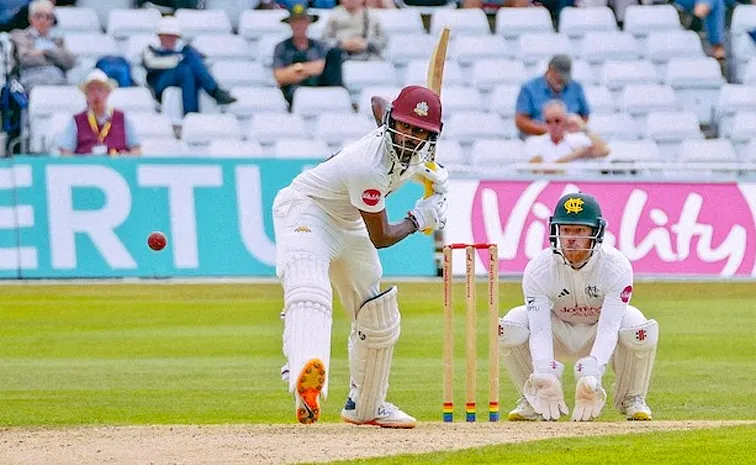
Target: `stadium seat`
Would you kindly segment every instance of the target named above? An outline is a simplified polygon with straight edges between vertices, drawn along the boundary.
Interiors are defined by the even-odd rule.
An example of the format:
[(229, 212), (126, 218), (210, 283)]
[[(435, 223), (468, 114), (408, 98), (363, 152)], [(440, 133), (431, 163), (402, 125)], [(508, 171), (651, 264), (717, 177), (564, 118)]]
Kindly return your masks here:
[(580, 45), (580, 41), (586, 33), (602, 31), (616, 31), (618, 28), (614, 13), (608, 6), (598, 6), (589, 8), (567, 7), (561, 9), (559, 16), (559, 20), (558, 29), (561, 34), (566, 34), (572, 42), (573, 46)]
[(279, 139), (274, 143), (273, 153), (275, 157), (289, 159), (304, 158), (325, 159), (331, 154), (331, 150), (326, 142), (321, 140), (303, 139)]
[(655, 141), (648, 139), (642, 139), (640, 140), (610, 140), (608, 143), (610, 152), (606, 159), (609, 162), (637, 163), (642, 165), (645, 162), (657, 162), (664, 161), (660, 154), (659, 148)]
[(72, 120), (74, 114), (67, 112), (56, 112), (51, 115), (49, 124), (44, 127), (40, 128), (41, 132), (34, 134), (40, 138), (40, 152), (53, 155), (61, 153), (58, 146), (58, 138), (63, 132), (67, 126)]
[(90, 8), (94, 10), (98, 18), (99, 24), (103, 26), (107, 24), (110, 11), (121, 9), (132, 9), (134, 5), (134, 0), (76, 0), (77, 7), (82, 8)]
[(399, 78), (395, 68), (390, 62), (373, 60), (367, 61), (346, 60), (343, 64), (342, 70), (344, 83), (352, 96), (353, 100), (356, 100), (361, 91), (367, 87), (382, 86), (394, 86), (399, 84)]
[(250, 118), (244, 135), (249, 139), (253, 139), (264, 145), (273, 145), (277, 139), (285, 138), (294, 136), (301, 137), (310, 137), (310, 133), (304, 120), (301, 116), (295, 114), (285, 113), (256, 113)]
[(601, 71), (601, 66), (608, 61), (623, 61), (636, 60), (641, 57), (641, 53), (635, 38), (630, 33), (615, 31), (609, 31), (605, 32), (589, 32), (585, 34), (582, 43), (582, 52), (581, 57), (591, 65), (597, 73)]
[(588, 121), (588, 127), (594, 132), (598, 134), (605, 140), (636, 140), (640, 138), (639, 124), (628, 114), (624, 113), (600, 113), (591, 115)]
[(182, 139), (190, 148), (207, 146), (211, 141), (216, 139), (233, 140), (238, 140), (242, 139), (241, 131), (239, 123), (236, 117), (232, 114), (210, 114), (188, 113), (184, 118), (182, 130)]
[(148, 45), (153, 45), (155, 46), (159, 45), (159, 38), (154, 34), (138, 34), (128, 37), (126, 44), (126, 49), (125, 58), (133, 65), (142, 64), (142, 56), (143, 52)]
[(732, 41), (733, 59), (735, 63), (735, 79), (738, 83), (743, 81), (748, 64), (756, 58), (756, 45), (753, 40), (749, 35), (745, 34), (737, 37)]
[(704, 136), (700, 129), (696, 113), (690, 112), (653, 111), (648, 114), (644, 129), (644, 137), (655, 141), (658, 145), (663, 157), (669, 160), (673, 160), (677, 159), (679, 146), (684, 140), (691, 139), (703, 139)]
[(175, 139), (173, 128), (170, 118), (164, 114), (156, 113), (143, 113), (131, 112), (129, 116), (133, 124), (138, 135), (143, 139)]
[(439, 36), (444, 26), (449, 26), (451, 30), (451, 36), (456, 38), (465, 36), (480, 35), (487, 35), (491, 33), (490, 27), (485, 12), (479, 8), (452, 9), (440, 8), (434, 11), (430, 19), (430, 35), (435, 39)]
[(602, 84), (611, 91), (615, 99), (619, 99), (625, 86), (632, 84), (658, 84), (659, 80), (655, 66), (648, 60), (634, 60), (632, 61), (609, 61), (604, 64), (602, 68), (601, 79)]
[(755, 28), (756, 28), (756, 5), (737, 4), (732, 14), (730, 29), (731, 34), (734, 38), (740, 36)]
[[(573, 79), (579, 82), (584, 86), (588, 86), (598, 84), (600, 83), (600, 72), (594, 72), (593, 67), (585, 60), (573, 58), (571, 74)], [(547, 71), (549, 59), (542, 59), (535, 67), (531, 68), (528, 77), (528, 79), (541, 76)]]
[(421, 15), (417, 10), (410, 8), (405, 9), (399, 8), (394, 8), (390, 9), (371, 9), (370, 12), (376, 16), (380, 21), (385, 34), (389, 37), (398, 34), (424, 34), (425, 30), (423, 24)]
[(250, 10), (242, 11), (239, 21), (238, 32), (245, 40), (256, 41), (266, 36), (274, 35), (275, 36), (286, 35), (290, 36), (291, 32), (290, 27), (285, 23), (280, 22), (282, 19), (288, 16), (288, 12), (284, 9), (258, 10)]
[(749, 86), (756, 86), (756, 60), (751, 59), (748, 63), (743, 74), (742, 83)]
[(489, 92), (496, 86), (504, 84), (515, 85), (520, 85), (529, 78), (524, 65), (518, 60), (508, 60), (501, 59), (497, 60), (485, 60), (477, 61), (473, 64), (472, 71), (472, 86), (481, 92)]
[(279, 43), (288, 38), (291, 37), (291, 34), (285, 35), (272, 34), (262, 37), (257, 43), (255, 52), (256, 60), (263, 66), (271, 69), (273, 62), (275, 48)]
[(496, 33), (502, 36), (509, 42), (516, 43), (521, 35), (528, 33), (555, 33), (549, 12), (545, 7), (541, 6), (527, 8), (499, 8), (496, 13), (495, 28)]
[(383, 97), (390, 103), (399, 93), (401, 89), (399, 86), (373, 86), (362, 89), (358, 102), (358, 109), (360, 113), (372, 118), (371, 98), (374, 96)]
[(273, 80), (269, 70), (264, 70), (260, 63), (247, 61), (217, 61), (211, 65), (211, 72), (220, 86), (225, 88), (242, 87), (268, 87), (273, 85)]
[(657, 73), (660, 77), (665, 75), (667, 62), (673, 58), (684, 58), (701, 57), (705, 56), (701, 41), (697, 33), (689, 30), (680, 30), (678, 31), (671, 31), (651, 32), (647, 37), (647, 41), (645, 58), (651, 60), (657, 68)]
[(397, 66), (403, 66), (410, 61), (416, 59), (421, 59), (428, 60), (437, 42), (437, 37), (426, 34), (397, 34), (388, 37), (388, 43), (386, 49), (385, 57)]
[(488, 166), (493, 167), (511, 163), (523, 163), (528, 161), (525, 153), (523, 141), (518, 139), (479, 139), (473, 143), (471, 151), (473, 164), (480, 167)]
[(244, 61), (253, 59), (248, 43), (240, 36), (230, 34), (217, 34), (213, 35), (199, 35), (194, 38), (192, 42), (193, 46), (199, 51), (206, 56), (206, 63), (211, 64), (216, 61), (227, 60)]
[(681, 145), (679, 150), (680, 154), (679, 161), (684, 163), (688, 162), (729, 163), (738, 161), (737, 155), (730, 141), (723, 139), (709, 139), (707, 140), (685, 140)]
[[(404, 74), (403, 86), (412, 85), (420, 85), (425, 86), (427, 83), (428, 59), (417, 59), (407, 62)], [(466, 86), (470, 84), (470, 80), (464, 75), (459, 65), (455, 61), (447, 60), (444, 66), (443, 89), (449, 87)]]
[(449, 57), (457, 61), (461, 66), (466, 67), (472, 66), (476, 61), (486, 59), (509, 58), (513, 56), (513, 52), (502, 37), (494, 35), (480, 35), (478, 36), (460, 36), (450, 43)]
[(525, 33), (519, 37), (518, 57), (524, 63), (526, 67), (533, 68), (542, 60), (548, 60), (556, 54), (572, 54), (572, 48), (568, 36), (563, 34), (547, 33)]
[(467, 158), (463, 149), (460, 143), (454, 140), (450, 140), (443, 137), (437, 142), (436, 151), (436, 159), (446, 167), (463, 165), (467, 165)]
[(735, 114), (740, 111), (756, 111), (756, 87), (734, 84), (725, 84), (721, 87), (715, 108), (715, 113), (714, 120), (718, 127), (719, 134), (729, 134), (732, 127), (732, 121)]
[(177, 140), (174, 138), (143, 138), (141, 141), (142, 157), (184, 157), (194, 155), (193, 151), (182, 141)]
[(646, 39), (649, 34), (653, 32), (672, 31), (678, 31), (682, 29), (679, 13), (673, 5), (669, 4), (663, 5), (629, 5), (626, 9), (623, 29), (633, 35), (640, 41), (639, 45), (643, 48), (646, 44)]
[(502, 84), (495, 87), (490, 96), (486, 100), (489, 106), (488, 110), (493, 113), (497, 114), (506, 120), (514, 120), (516, 109), (516, 103), (520, 90), (520, 85)]
[(222, 10), (227, 13), (232, 24), (233, 30), (238, 30), (241, 15), (245, 12), (250, 10), (254, 10), (261, 4), (260, 0), (205, 0), (205, 9), (212, 10)]
[(361, 114), (349, 113), (340, 113), (326, 112), (318, 115), (313, 133), (315, 139), (319, 139), (324, 141), (332, 147), (339, 145), (345, 140), (356, 140), (376, 129), (375, 125), (371, 123), (371, 120)]
[[(160, 107), (160, 112), (169, 117), (173, 125), (178, 126), (182, 126), (184, 116), (182, 94), (181, 88), (175, 86), (171, 86), (164, 90), (161, 98)], [(200, 91), (200, 95), (199, 102), (200, 108), (209, 111), (206, 107), (207, 98), (202, 95), (205, 91)]]
[(141, 112), (148, 113), (157, 111), (156, 104), (151, 92), (146, 87), (128, 87), (124, 88), (116, 88), (110, 95), (108, 101), (109, 105), (125, 112)]
[(84, 94), (75, 86), (48, 86), (38, 85), (31, 89), (29, 100), (30, 144), (30, 150), (35, 153), (42, 150), (43, 135), (48, 134), (53, 114), (58, 113), (74, 114), (84, 110), (86, 106)]
[(678, 102), (674, 91), (670, 86), (655, 84), (630, 84), (625, 87), (620, 98), (620, 110), (629, 114), (640, 124), (645, 124), (645, 118), (648, 113), (652, 111), (674, 111), (678, 110)]
[(215, 157), (250, 158), (257, 158), (267, 156), (267, 152), (263, 148), (258, 142), (250, 140), (235, 140), (213, 139), (206, 148), (205, 153), (209, 156)]
[(107, 33), (118, 41), (127, 40), (132, 36), (136, 34), (154, 35), (156, 30), (157, 24), (162, 15), (155, 9), (120, 9), (110, 11), (107, 24)]
[(298, 114), (306, 118), (313, 118), (324, 111), (352, 113), (352, 108), (351, 99), (347, 90), (342, 87), (298, 87), (294, 94), (292, 104), (292, 113)]
[(484, 138), (495, 139), (514, 138), (512, 132), (496, 114), (477, 111), (460, 111), (445, 118), (444, 136), (450, 139), (457, 140), (463, 145), (472, 145), (475, 140)]
[(480, 111), (485, 107), (477, 90), (471, 87), (451, 86), (445, 86), (441, 94), (441, 100), (443, 107), (443, 116), (446, 118), (454, 113), (462, 111)]
[(287, 103), (281, 92), (278, 88), (268, 87), (263, 88), (257, 87), (233, 87), (230, 91), (237, 101), (227, 106), (226, 111), (236, 116), (242, 120), (247, 119), (255, 114), (263, 112), (280, 112), (282, 113), (287, 111)]
[(97, 32), (99, 33), (70, 33), (66, 35), (65, 39), (67, 47), (76, 55), (79, 61), (88, 60), (94, 62), (101, 57), (107, 55), (119, 55), (120, 53), (114, 38), (106, 34)]
[(617, 104), (613, 95), (608, 88), (601, 86), (584, 86), (584, 93), (592, 114), (601, 113), (614, 113), (617, 109)]
[(70, 33), (101, 33), (103, 29), (96, 12), (93, 8), (83, 7), (73, 7), (68, 6), (64, 7), (54, 7), (54, 14), (57, 22), (53, 29), (55, 35), (64, 36)]
[(752, 139), (747, 145), (739, 154), (739, 158), (743, 161), (752, 163), (756, 163), (756, 139)]
[(725, 83), (719, 62), (715, 58), (705, 57), (695, 58), (673, 58), (668, 63), (665, 79), (665, 83), (673, 88), (681, 103), (682, 109), (686, 111), (692, 111), (696, 113), (701, 124), (710, 124), (713, 116), (713, 109), (716, 104), (721, 88)]
[(752, 111), (742, 111), (735, 114), (732, 121), (732, 125), (730, 131), (726, 134), (720, 134), (720, 137), (726, 137), (731, 141), (737, 152), (741, 152), (752, 139), (756, 138), (756, 112)]
[(222, 10), (199, 10), (178, 8), (174, 14), (179, 23), (181, 28), (182, 36), (190, 39), (198, 35), (229, 34), (233, 32), (228, 14)]

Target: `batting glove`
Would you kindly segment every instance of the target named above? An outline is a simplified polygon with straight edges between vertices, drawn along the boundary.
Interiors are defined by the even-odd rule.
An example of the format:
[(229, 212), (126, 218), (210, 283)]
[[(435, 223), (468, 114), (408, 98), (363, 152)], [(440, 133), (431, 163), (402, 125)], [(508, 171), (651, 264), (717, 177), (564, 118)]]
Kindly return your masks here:
[(407, 214), (411, 220), (415, 223), (418, 231), (429, 229), (434, 230), (439, 230), (443, 229), (446, 223), (447, 202), (445, 196), (437, 193), (427, 198), (419, 199), (416, 203), (415, 208)]

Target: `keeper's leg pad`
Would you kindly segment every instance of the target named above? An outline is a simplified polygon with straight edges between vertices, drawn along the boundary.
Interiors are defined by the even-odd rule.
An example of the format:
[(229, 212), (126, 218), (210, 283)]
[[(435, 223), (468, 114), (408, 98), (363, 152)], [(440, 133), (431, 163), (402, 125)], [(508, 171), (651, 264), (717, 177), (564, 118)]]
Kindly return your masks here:
[(528, 379), (533, 371), (532, 359), (528, 344), (529, 336), (529, 332), (528, 328), (517, 322), (507, 320), (504, 318), (500, 318), (499, 323), (499, 352), (502, 359), (518, 392), (522, 395), (522, 389), (525, 383)]
[(350, 397), (355, 403), (357, 419), (364, 422), (372, 421), (376, 416), (378, 407), (385, 402), (394, 347), (400, 335), (400, 317), (397, 298), (398, 291), (396, 287), (391, 288), (366, 302), (359, 309), (352, 327), (349, 344), (350, 367), (352, 382)]
[(619, 340), (613, 356), (613, 368), (616, 375), (616, 380), (614, 398), (614, 405), (618, 410), (622, 402), (628, 396), (640, 395), (645, 400), (648, 390), (657, 348), (659, 336), (658, 324), (655, 320), (651, 319), (641, 324), (622, 328), (619, 331)]
[[(298, 254), (293, 256), (284, 264), (281, 278), (284, 290), (285, 307), (282, 317), (284, 321), (283, 344), (283, 352), (286, 357), (289, 371), (289, 391), (294, 392), (300, 372), (308, 361), (314, 358), (321, 359), (327, 374), (330, 358), (332, 318), (332, 291), (328, 275), (328, 261), (311, 254)], [(327, 375), (320, 395), (325, 399), (328, 391), (328, 377)]]

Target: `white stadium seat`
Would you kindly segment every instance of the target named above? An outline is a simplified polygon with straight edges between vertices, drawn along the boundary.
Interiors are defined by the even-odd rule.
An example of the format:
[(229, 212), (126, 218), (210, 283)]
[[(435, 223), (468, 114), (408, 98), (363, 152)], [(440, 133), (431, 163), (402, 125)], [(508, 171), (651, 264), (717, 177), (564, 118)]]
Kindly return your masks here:
[(670, 86), (657, 84), (630, 84), (625, 87), (620, 98), (620, 107), (621, 111), (628, 113), (640, 124), (645, 124), (645, 118), (648, 113), (652, 111), (674, 111), (678, 110), (678, 101), (673, 89)]
[(257, 113), (266, 112), (287, 112), (287, 103), (282, 94), (280, 89), (271, 87), (233, 87), (229, 92), (238, 100), (227, 106), (226, 112), (236, 115), (239, 119), (246, 119)]
[(474, 165), (479, 166), (489, 166), (493, 167), (500, 166), (505, 163), (520, 163), (528, 161), (525, 153), (523, 141), (518, 139), (479, 139), (473, 143), (471, 151)]
[(288, 159), (305, 158), (325, 159), (331, 154), (331, 150), (326, 142), (321, 140), (303, 139), (278, 139), (275, 143), (273, 151), (275, 157)]
[(461, 36), (450, 42), (449, 51), (449, 57), (455, 60), (462, 66), (472, 66), (477, 60), (504, 58), (508, 58), (514, 56), (513, 52), (502, 37), (493, 35), (480, 35), (478, 36)]
[(568, 36), (563, 34), (547, 33), (527, 33), (520, 36), (519, 41), (518, 55), (521, 61), (523, 61), (527, 67), (533, 67), (542, 60), (548, 60), (553, 56), (559, 54), (571, 54), (572, 48)]
[(608, 113), (602, 114), (591, 114), (588, 123), (588, 127), (594, 132), (598, 134), (605, 140), (636, 140), (640, 138), (640, 131), (638, 125), (629, 114), (623, 113)]
[(193, 153), (183, 141), (176, 140), (175, 138), (142, 138), (141, 143), (142, 157), (180, 157), (191, 156)]
[(290, 35), (271, 34), (262, 37), (257, 43), (255, 52), (256, 60), (265, 67), (271, 68), (273, 63), (275, 48), (278, 44), (287, 39)]
[(363, 88), (377, 86), (394, 86), (399, 84), (399, 78), (395, 68), (390, 62), (373, 60), (368, 61), (346, 60), (343, 64), (342, 70), (344, 83), (351, 93), (355, 95), (359, 94)]
[(430, 23), (430, 35), (435, 38), (439, 36), (444, 26), (449, 26), (451, 30), (450, 32), (452, 37), (490, 34), (490, 27), (485, 12), (479, 8), (451, 9), (443, 8), (435, 9), (431, 16)]
[(338, 113), (326, 112), (318, 115), (313, 133), (315, 139), (323, 140), (331, 146), (335, 146), (346, 140), (356, 140), (364, 136), (376, 128), (370, 119), (361, 114), (349, 113)]
[(266, 156), (266, 152), (258, 142), (250, 140), (235, 140), (215, 139), (210, 142), (206, 149), (205, 153), (210, 156), (215, 157), (228, 157), (251, 158), (257, 158)]
[(518, 60), (513, 60), (499, 59), (497, 60), (482, 60), (474, 63), (472, 69), (472, 84), (478, 91), (489, 91), (498, 85), (505, 84), (520, 85), (528, 79), (528, 75), (525, 66)]
[(169, 117), (163, 114), (157, 113), (143, 113), (131, 112), (129, 117), (133, 124), (138, 135), (144, 139), (175, 139), (172, 123)]
[(739, 154), (741, 160), (747, 162), (756, 163), (756, 139), (752, 139), (748, 144)]
[(116, 88), (110, 95), (108, 101), (109, 105), (126, 112), (157, 112), (156, 104), (151, 92), (145, 87), (127, 87), (125, 88)]
[(197, 10), (181, 8), (175, 11), (175, 16), (181, 26), (182, 37), (191, 38), (199, 35), (222, 34), (228, 34), (232, 33), (232, 28), (228, 14), (222, 10)]
[(617, 109), (617, 103), (612, 93), (606, 87), (600, 86), (584, 86), (584, 93), (592, 114), (599, 113), (614, 113)]
[(233, 140), (238, 140), (242, 139), (240, 126), (236, 117), (232, 114), (211, 114), (189, 113), (184, 118), (182, 130), (182, 140), (191, 147), (196, 146), (207, 146), (211, 141), (216, 139)]
[(312, 118), (322, 112), (328, 111), (339, 112), (352, 112), (351, 99), (347, 90), (342, 87), (298, 87), (294, 94), (292, 104), (292, 113), (299, 114), (306, 118)]
[(730, 30), (733, 36), (738, 36), (744, 34), (753, 29), (756, 28), (756, 5), (737, 4), (737, 5), (732, 14)]
[(608, 32), (590, 32), (585, 34), (582, 44), (582, 58), (593, 66), (598, 66), (610, 60), (617, 61), (638, 60), (641, 56), (641, 52), (635, 38), (630, 33), (615, 31)]
[(119, 50), (114, 38), (106, 34), (97, 32), (98, 33), (70, 33), (66, 35), (65, 42), (68, 48), (75, 54), (79, 60), (89, 59), (93, 62), (105, 55), (120, 55)]
[[(425, 86), (427, 83), (428, 59), (417, 59), (408, 62), (404, 73), (404, 86), (411, 85), (420, 85)], [(442, 85), (442, 95), (447, 87), (465, 86), (469, 84), (469, 80), (463, 73), (459, 65), (455, 61), (446, 60), (444, 67), (444, 73)]]
[(713, 111), (721, 88), (725, 83), (718, 60), (708, 57), (695, 57), (693, 58), (673, 58), (668, 63), (665, 79), (665, 83), (673, 88), (682, 105), (682, 109), (688, 111), (694, 111), (698, 116), (700, 124), (708, 124), (712, 121)]
[(273, 86), (273, 81), (270, 70), (264, 70), (260, 63), (247, 61), (224, 61), (214, 62), (211, 67), (211, 72), (220, 86), (225, 88), (242, 87), (254, 87)]
[(604, 64), (602, 68), (602, 76), (601, 80), (602, 84), (612, 92), (615, 98), (620, 98), (622, 92), (625, 86), (632, 84), (659, 84), (659, 79), (655, 66), (648, 60), (634, 60), (632, 61), (609, 61)]
[(436, 160), (443, 164), (446, 168), (452, 165), (463, 165), (467, 164), (466, 156), (464, 150), (459, 142), (447, 139), (443, 137), (437, 142), (436, 151)]
[(738, 152), (742, 151), (752, 139), (756, 138), (756, 112), (748, 111), (741, 111), (734, 115), (731, 128), (727, 134), (720, 134), (720, 137), (727, 137), (733, 144)]
[(271, 10), (246, 10), (242, 12), (239, 22), (238, 31), (239, 35), (248, 40), (258, 40), (265, 36), (274, 35), (278, 36), (292, 33), (287, 23), (283, 23), (280, 21), (288, 16), (288, 12), (284, 9), (273, 9)]
[(501, 8), (496, 11), (495, 32), (509, 41), (516, 41), (522, 34), (529, 33), (538, 33), (540, 32), (553, 33), (554, 29), (549, 12), (545, 7), (541, 6), (526, 8)]
[(614, 13), (609, 7), (602, 6), (588, 8), (568, 7), (562, 8), (559, 15), (559, 33), (566, 34), (572, 39), (581, 39), (587, 32), (604, 31), (614, 31), (618, 29)]
[(199, 35), (194, 38), (192, 42), (193, 46), (199, 51), (206, 56), (206, 62), (210, 64), (217, 61), (224, 60), (233, 60), (244, 61), (253, 59), (248, 43), (240, 36), (231, 34), (216, 34), (214, 35)]
[(513, 136), (512, 131), (508, 129), (502, 120), (495, 114), (478, 111), (470, 111), (466, 112), (458, 112), (445, 119), (444, 136), (458, 141), (463, 145), (471, 145), (476, 139), (487, 138), (495, 139), (499, 138), (503, 139)]
[(677, 31), (669, 30), (668, 31), (652, 32), (647, 36), (645, 52), (645, 57), (653, 62), (657, 68), (657, 73), (661, 76), (665, 75), (666, 71), (667, 62), (673, 58), (689, 58), (701, 56), (705, 56), (700, 37), (695, 32), (688, 30), (681, 30)]
[(372, 117), (372, 113), (371, 100), (373, 96), (382, 97), (391, 103), (401, 90), (401, 87), (397, 86), (372, 86), (363, 89), (360, 94), (358, 102), (358, 109), (360, 113)]
[(756, 111), (756, 87), (734, 84), (724, 84), (721, 89), (715, 107), (715, 120), (721, 134), (728, 134), (731, 129), (733, 117), (737, 112), (744, 111)]
[(385, 58), (399, 66), (403, 66), (408, 62), (415, 59), (423, 59), (428, 60), (437, 42), (437, 38), (427, 34), (417, 33), (415, 34), (398, 34), (388, 37), (388, 43), (386, 49)]
[(161, 17), (160, 13), (155, 9), (121, 9), (110, 11), (107, 26), (107, 33), (118, 40), (126, 40), (131, 36), (138, 34), (145, 34), (154, 35), (156, 30), (157, 24)]
[(398, 8), (384, 9), (372, 9), (370, 12), (378, 18), (381, 23), (381, 26), (387, 36), (392, 36), (398, 34), (402, 34), (425, 33), (421, 15), (417, 10), (410, 8)]
[[(600, 83), (599, 76), (600, 72), (595, 72), (590, 64), (586, 61), (582, 59), (573, 59), (571, 73), (572, 79), (579, 81), (583, 86), (598, 84)], [(530, 69), (529, 78), (540, 77), (545, 73), (548, 67), (549, 59), (543, 59), (534, 67)]]
[(56, 35), (66, 35), (70, 33), (102, 33), (102, 26), (95, 10), (87, 7), (73, 7), (67, 6), (65, 7), (54, 7), (54, 13), (57, 23), (53, 29)]
[(735, 77), (736, 81), (741, 82), (744, 78), (748, 64), (756, 59), (756, 45), (751, 37), (747, 33), (733, 38), (732, 45), (733, 58), (735, 62)]
[(679, 154), (679, 146), (684, 140), (691, 139), (703, 139), (704, 136), (700, 129), (696, 113), (689, 112), (653, 111), (648, 114), (644, 130), (644, 135), (646, 139), (654, 140), (658, 145), (663, 157), (672, 160), (676, 159)]
[(30, 148), (32, 152), (40, 152), (43, 148), (43, 138), (49, 131), (53, 113), (75, 114), (86, 109), (86, 103), (84, 95), (76, 86), (47, 86), (39, 85), (32, 88), (29, 97), (29, 116), (31, 137)]
[(738, 160), (737, 155), (730, 141), (723, 139), (710, 139), (706, 140), (687, 140), (682, 143), (679, 150), (680, 153), (679, 162), (706, 162), (710, 163), (729, 162), (734, 162)]
[(631, 163), (656, 162), (663, 161), (658, 146), (655, 141), (648, 139), (642, 139), (640, 140), (610, 140), (608, 143), (610, 152), (606, 159), (608, 162), (622, 162)]
[(488, 110), (506, 119), (514, 119), (516, 108), (516, 103), (520, 90), (520, 85), (504, 84), (495, 87), (487, 101), (489, 105)]
[(264, 145), (272, 145), (278, 139), (290, 137), (293, 135), (300, 137), (310, 137), (310, 133), (304, 120), (301, 116), (295, 114), (285, 113), (257, 113), (250, 118), (246, 131), (247, 138), (253, 139)]
[(148, 45), (159, 46), (159, 39), (154, 33), (152, 34), (138, 34), (128, 37), (127, 41), (125, 58), (134, 65), (142, 63), (142, 56), (143, 52)]
[(445, 117), (461, 111), (484, 111), (484, 105), (477, 90), (470, 87), (450, 86), (443, 88), (441, 95), (441, 100), (443, 107), (443, 113)]
[(232, 28), (236, 30), (239, 27), (240, 17), (245, 11), (255, 10), (260, 5), (261, 1), (259, 0), (205, 0), (205, 9), (212, 10), (224, 10), (228, 15), (232, 24)]
[(679, 14), (673, 5), (669, 4), (664, 5), (629, 5), (625, 11), (625, 17), (623, 29), (632, 34), (639, 39), (645, 39), (651, 32), (670, 31), (682, 30)]

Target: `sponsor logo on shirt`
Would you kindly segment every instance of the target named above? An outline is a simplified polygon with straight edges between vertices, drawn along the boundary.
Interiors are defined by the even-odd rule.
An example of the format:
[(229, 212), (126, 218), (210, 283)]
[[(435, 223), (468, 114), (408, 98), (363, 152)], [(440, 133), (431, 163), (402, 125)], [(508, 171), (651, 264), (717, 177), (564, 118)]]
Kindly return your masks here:
[(600, 315), (601, 307), (585, 306), (577, 306), (573, 307), (563, 307), (559, 309), (559, 313), (567, 316), (582, 317), (594, 317)]
[(372, 189), (366, 189), (362, 194), (362, 199), (365, 204), (369, 206), (373, 206), (377, 205), (380, 200), (381, 196), (380, 190)]
[(621, 299), (623, 303), (628, 303), (630, 300), (633, 288), (631, 287), (633, 286), (627, 285), (623, 290), (620, 295), (620, 299)]
[(560, 298), (565, 297), (571, 294), (570, 293), (567, 289), (562, 289), (558, 296)]

